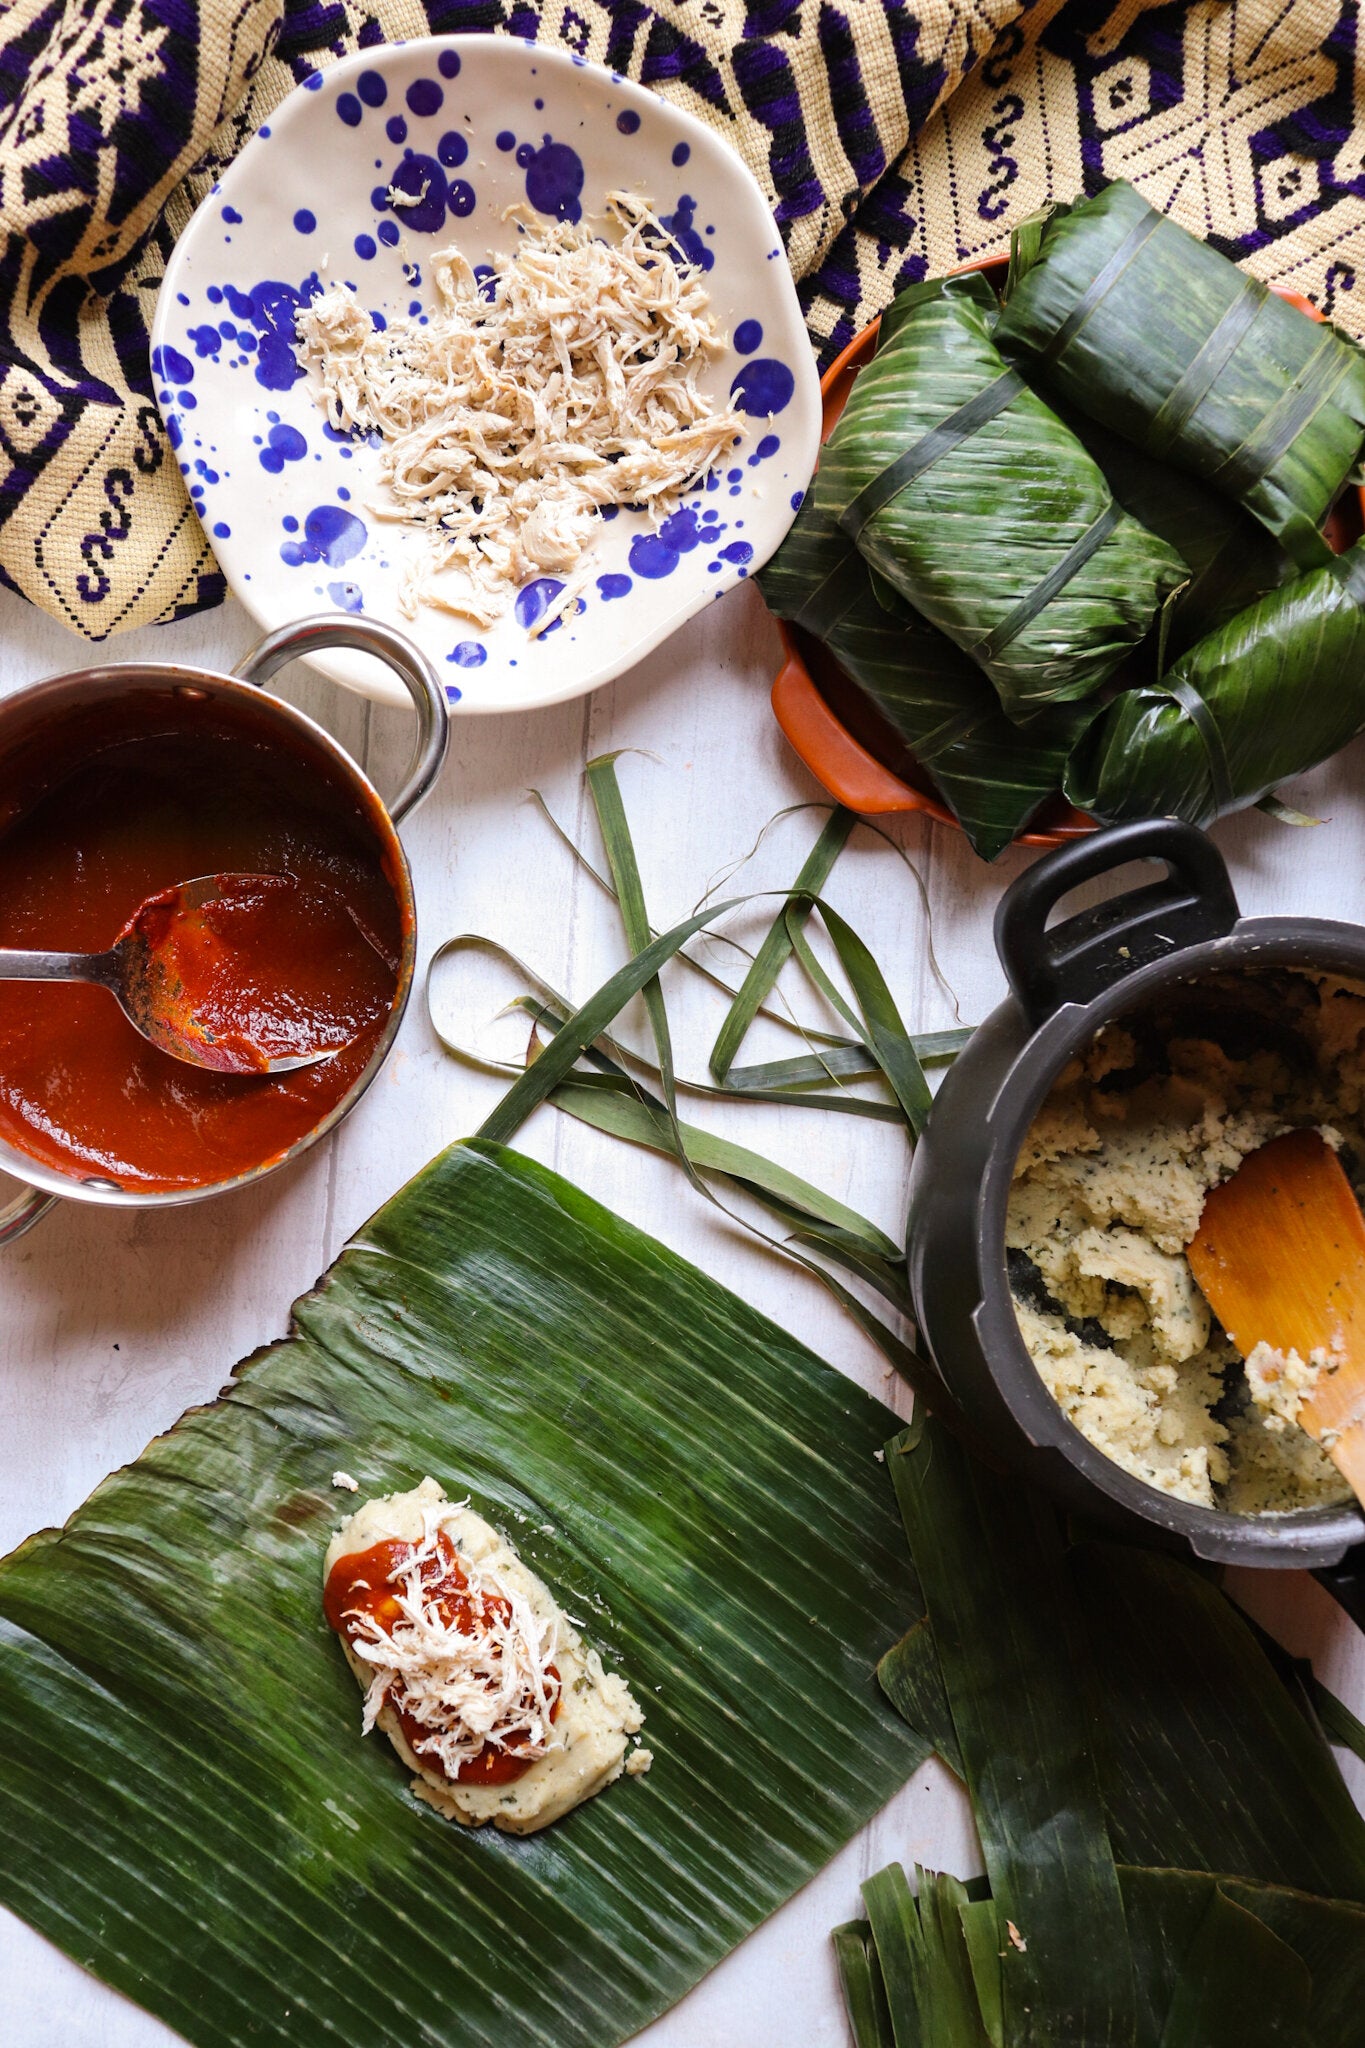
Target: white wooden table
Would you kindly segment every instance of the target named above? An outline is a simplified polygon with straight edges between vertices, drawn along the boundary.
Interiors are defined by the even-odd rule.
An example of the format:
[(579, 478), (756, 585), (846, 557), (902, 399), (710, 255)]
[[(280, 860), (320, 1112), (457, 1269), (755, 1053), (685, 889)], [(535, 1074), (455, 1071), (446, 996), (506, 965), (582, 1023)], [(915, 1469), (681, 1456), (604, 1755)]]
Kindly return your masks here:
[[(189, 1404), (212, 1398), (237, 1358), (284, 1331), (290, 1304), (338, 1253), (349, 1233), (443, 1145), (475, 1129), (502, 1086), (444, 1055), (415, 996), (390, 1064), (352, 1118), (293, 1168), (236, 1197), (140, 1215), (67, 1206), (0, 1258), (0, 1554), (34, 1529), (64, 1521), (109, 1469), (133, 1458)], [(581, 842), (597, 852), (580, 771), (596, 753), (633, 748), (619, 767), (656, 929), (684, 915), (722, 868), (745, 853), (772, 814), (823, 795), (781, 739), (767, 704), (777, 641), (755, 592), (742, 589), (706, 613), (634, 673), (590, 698), (525, 718), (457, 721), (446, 778), (406, 830), (418, 891), (421, 960), (456, 931), (496, 935), (566, 993), (582, 998), (625, 956), (613, 906), (573, 864), (525, 795), (535, 785)], [(930, 1762), (830, 1867), (643, 2038), (651, 2048), (830, 2048), (846, 2041), (828, 1930), (858, 1910), (858, 1881), (896, 1856), (967, 1874), (980, 1866), (964, 1799), (946, 1772)], [(858, 830), (826, 892), (875, 948), (909, 1023), (926, 1030), (953, 1023), (952, 988), (965, 1022), (981, 1019), (1003, 993), (989, 928), (998, 894), (1023, 857), (984, 868), (954, 832), (904, 820), (892, 836), (920, 873), (945, 987), (930, 969), (925, 908), (911, 876), (884, 843)], [(880, 1359), (821, 1290), (702, 1203), (674, 1168), (544, 1109), (517, 1141), (797, 1332), (833, 1363), (899, 1406), (902, 1396)], [(1296, 786), (1296, 800), (1331, 822), (1305, 832), (1250, 815), (1219, 830), (1245, 909), (1365, 919), (1365, 741)], [(177, 2038), (0, 1910), (0, 2039), (10, 2048), (166, 2048)], [(711, 1120), (852, 1202), (897, 1235), (902, 1227), (906, 1155), (891, 1127), (792, 1109), (723, 1106)], [(104, 655), (231, 666), (254, 636), (238, 608), (125, 637), (100, 651), (0, 592), (0, 693)], [(1236, 1590), (1360, 1712), (1365, 1712), (1365, 1644), (1305, 1576), (1244, 1574)], [(386, 790), (396, 787), (411, 735), (401, 713), (373, 710), (296, 667), (280, 687), (327, 723)], [(720, 1010), (676, 967), (667, 983), (683, 1071), (701, 1075)], [(788, 885), (821, 819), (809, 810), (777, 824), (735, 886)], [(475, 975), (462, 983), (464, 1034), (474, 1038), (516, 987)], [(746, 1058), (796, 1049), (756, 1036)], [(1359, 1798), (1365, 1773), (1348, 1762)]]

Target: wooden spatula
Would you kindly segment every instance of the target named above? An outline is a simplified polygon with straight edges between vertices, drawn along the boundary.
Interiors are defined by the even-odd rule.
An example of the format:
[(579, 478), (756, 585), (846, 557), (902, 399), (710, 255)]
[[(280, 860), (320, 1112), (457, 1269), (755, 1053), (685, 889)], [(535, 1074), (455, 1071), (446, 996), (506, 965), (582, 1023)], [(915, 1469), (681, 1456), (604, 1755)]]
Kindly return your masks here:
[(1321, 1443), (1358, 1496), (1365, 1501), (1365, 1219), (1337, 1156), (1315, 1130), (1299, 1130), (1275, 1139), (1247, 1157), (1232, 1178), (1209, 1193), (1188, 1255), (1195, 1278), (1226, 1332), (1245, 1357), (1259, 1341), (1307, 1360), (1319, 1346), (1342, 1361), (1334, 1371), (1323, 1373), (1297, 1419)]

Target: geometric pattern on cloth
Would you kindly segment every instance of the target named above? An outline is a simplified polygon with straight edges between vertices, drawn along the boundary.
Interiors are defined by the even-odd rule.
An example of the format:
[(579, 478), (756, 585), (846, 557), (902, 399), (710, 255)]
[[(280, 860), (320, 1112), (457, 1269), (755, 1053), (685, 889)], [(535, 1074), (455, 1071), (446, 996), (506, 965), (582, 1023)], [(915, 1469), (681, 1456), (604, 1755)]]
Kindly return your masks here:
[(435, 33), (496, 33), (561, 47), (629, 75), (721, 131), (753, 170), (772, 206), (820, 361), (827, 361), (903, 284), (1006, 249), (1011, 226), (1040, 206), (1119, 176), (1265, 280), (1292, 285), (1354, 333), (1365, 334), (1365, 69), (1357, 60), (1358, 0), (1035, 0), (367, 0), (15, 0), (0, 16), (0, 579), (91, 639), (190, 612), (219, 600), (224, 586), (153, 405), (146, 333), (168, 253), (199, 200), (249, 136), (301, 79), (355, 49)]

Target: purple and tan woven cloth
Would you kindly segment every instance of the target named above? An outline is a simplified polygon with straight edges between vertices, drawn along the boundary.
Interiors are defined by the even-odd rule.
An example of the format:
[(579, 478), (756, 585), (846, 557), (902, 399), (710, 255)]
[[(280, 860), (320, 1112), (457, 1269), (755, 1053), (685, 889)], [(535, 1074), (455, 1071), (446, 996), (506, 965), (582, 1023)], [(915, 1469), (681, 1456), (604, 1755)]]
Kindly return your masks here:
[(1006, 248), (1011, 226), (1044, 203), (1119, 177), (1266, 280), (1293, 286), (1355, 334), (1365, 327), (1365, 106), (1357, 0), (1207, 0), (1154, 7), (1135, 0), (645, 0), (228, 0), (15, 0), (0, 15), (0, 205), (5, 235), (0, 312), (0, 579), (92, 639), (216, 603), (224, 585), (158, 421), (148, 366), (148, 328), (167, 252), (215, 176), (297, 81), (356, 48), (434, 33), (495, 33), (553, 44), (626, 73), (723, 131), (771, 199), (820, 359), (827, 360), (906, 282)]

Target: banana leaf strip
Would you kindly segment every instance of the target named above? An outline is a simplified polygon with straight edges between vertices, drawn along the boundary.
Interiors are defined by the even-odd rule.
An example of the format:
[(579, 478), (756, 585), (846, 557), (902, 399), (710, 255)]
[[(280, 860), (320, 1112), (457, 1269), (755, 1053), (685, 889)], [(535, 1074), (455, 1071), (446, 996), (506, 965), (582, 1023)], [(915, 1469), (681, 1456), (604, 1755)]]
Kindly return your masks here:
[(1107, 1830), (1093, 1749), (1091, 1700), (1083, 1676), (1086, 1651), (1080, 1611), (1068, 1579), (1057, 1518), (1051, 1507), (1021, 1485), (974, 1462), (941, 1425), (931, 1422), (904, 1431), (887, 1447), (887, 1460), (927, 1605), (993, 1896), (1002, 1918), (1016, 1928), (1002, 1963), (1003, 2031), (1012, 2048), (1131, 2048), (1136, 2026), (1132, 1964), (1114, 1855)]
[(1186, 566), (1173, 548), (1122, 513), (1095, 461), (1053, 411), (1005, 366), (992, 338), (997, 305), (990, 284), (977, 273), (910, 287), (899, 304), (891, 336), (854, 383), (844, 412), (823, 450), (814, 488), (818, 508), (836, 519), (868, 563), (986, 671), (1011, 719), (1028, 721), (1047, 705), (1091, 696), (1146, 633), (1165, 597), (1187, 578)]
[(972, 1899), (960, 1909), (960, 1919), (967, 1948), (981, 2018), (991, 2048), (1005, 2048), (1001, 1966), (1008, 1934), (1002, 1927), (993, 1901), (987, 1897)]
[(550, 1099), (558, 1109), (603, 1132), (681, 1160), (683, 1153), (695, 1173), (717, 1176), (760, 1201), (796, 1231), (801, 1242), (850, 1267), (907, 1318), (912, 1312), (903, 1259), (896, 1246), (861, 1215), (754, 1151), (687, 1124), (670, 1122), (662, 1103), (631, 1086), (624, 1075), (602, 1075), (559, 1085)]
[(1328, 323), (1316, 323), (1173, 221), (1157, 212), (1128, 184), (1117, 180), (1086, 200), (1058, 207), (1017, 231), (998, 338), (1001, 350), (1045, 390), (1078, 407), (1153, 455), (1192, 473), (1253, 514), (1306, 569), (1316, 561), (1321, 522), (1358, 459), (1365, 436), (1365, 353)]
[(1137, 687), (1116, 698), (1088, 730), (1071, 755), (1063, 784), (1070, 800), (1103, 820), (1168, 815), (1206, 826), (1219, 815), (1254, 804), (1287, 779), (1330, 757), (1365, 727), (1365, 541), (1266, 596), (1187, 651), (1159, 683)]
[[(685, 1262), (531, 1160), (475, 1142), (450, 1149), (371, 1220), (296, 1313), (292, 1336), (243, 1363), (223, 1399), (189, 1415), (100, 1488), (62, 1530), (39, 1533), (0, 1566), (0, 1900), (201, 2048), (610, 2048), (661, 2012), (829, 1858), (890, 1795), (925, 1754), (874, 1686), (874, 1658), (910, 1621), (903, 1535), (875, 1451), (895, 1422), (889, 1411)], [(320, 1559), (346, 1501), (329, 1483), (339, 1465), (375, 1494), (433, 1475), (507, 1531), (646, 1705), (654, 1765), (530, 1840), (458, 1829), (417, 1801), (388, 1745), (360, 1738), (357, 1691), (320, 1612)]]
[(990, 2048), (978, 2005), (971, 1964), (960, 1915), (969, 1898), (965, 1887), (956, 1878), (917, 1868), (913, 1893), (902, 1867), (895, 1863), (864, 1882), (862, 1889), (889, 2011), (895, 2048)]
[[(814, 900), (842, 851), (856, 821), (854, 814), (840, 805), (833, 810), (797, 874), (792, 893), (796, 901), (779, 909), (722, 1023), (708, 1063), (717, 1082), (724, 1082), (748, 1031), (792, 952), (791, 928), (806, 921)], [(789, 907), (793, 914), (791, 920), (784, 914)]]
[(1040, 804), (1059, 787), (1068, 753), (1093, 714), (1088, 707), (1058, 706), (1031, 719), (1025, 743), (978, 665), (900, 598), (893, 607), (882, 603), (865, 561), (813, 490), (807, 492), (789, 536), (756, 579), (772, 612), (817, 637), (912, 751), (980, 856), (992, 860), (1024, 829)]
[(865, 1881), (861, 1889), (881, 1972), (890, 2017), (895, 2048), (921, 2048), (931, 2037), (928, 2032), (928, 2016), (920, 2010), (920, 1975), (916, 1952), (920, 1932), (916, 1905), (902, 1866), (894, 1863)]
[(927, 1616), (916, 1622), (877, 1664), (877, 1680), (899, 1714), (931, 1745), (936, 1755), (961, 1779), (966, 1775), (931, 1625)]
[(835, 1928), (832, 1937), (840, 1983), (855, 2048), (896, 2048), (885, 1989), (870, 1926), (866, 1920), (850, 1922)]

